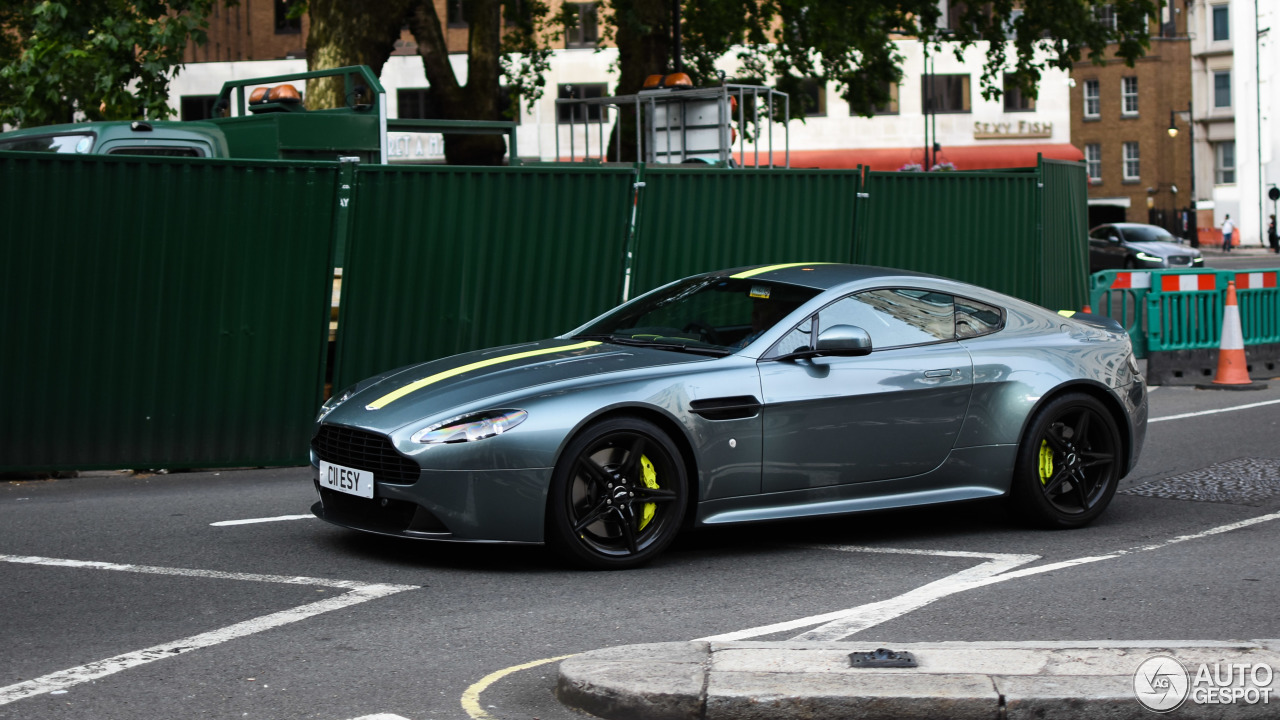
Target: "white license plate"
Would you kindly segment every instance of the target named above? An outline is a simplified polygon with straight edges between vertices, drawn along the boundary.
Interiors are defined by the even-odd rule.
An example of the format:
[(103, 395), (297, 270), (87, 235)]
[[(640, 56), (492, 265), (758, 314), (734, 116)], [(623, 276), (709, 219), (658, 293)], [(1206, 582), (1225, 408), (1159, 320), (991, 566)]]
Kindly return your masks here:
[(373, 495), (374, 476), (371, 471), (361, 470), (330, 463), (321, 460), (319, 466), (319, 481), (321, 486), (337, 491), (362, 497), (372, 499)]

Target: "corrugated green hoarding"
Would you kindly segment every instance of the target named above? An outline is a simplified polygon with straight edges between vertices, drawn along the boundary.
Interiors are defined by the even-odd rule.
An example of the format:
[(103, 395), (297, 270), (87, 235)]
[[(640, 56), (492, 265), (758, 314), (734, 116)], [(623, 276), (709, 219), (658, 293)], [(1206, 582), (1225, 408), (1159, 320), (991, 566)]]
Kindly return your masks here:
[(470, 350), (554, 336), (569, 331), (617, 303), (621, 295), (623, 260), (635, 173), (631, 168), (541, 168), (395, 167), (364, 166), (359, 169), (351, 232), (345, 256), (335, 384), (339, 389), (380, 371)]
[(336, 164), (318, 164), (0, 153), (0, 217), (4, 217), (4, 262), (0, 263), (1, 376), (5, 381), (5, 406), (0, 434), (0, 467), (6, 469), (170, 468), (305, 463), (311, 422), (322, 392), (325, 345), (323, 314), (328, 298)]
[(859, 171), (817, 170), (748, 170), (649, 166), (644, 169), (633, 264), (632, 296), (688, 275), (748, 264), (799, 261), (851, 262), (853, 256), (855, 199), (858, 191)]

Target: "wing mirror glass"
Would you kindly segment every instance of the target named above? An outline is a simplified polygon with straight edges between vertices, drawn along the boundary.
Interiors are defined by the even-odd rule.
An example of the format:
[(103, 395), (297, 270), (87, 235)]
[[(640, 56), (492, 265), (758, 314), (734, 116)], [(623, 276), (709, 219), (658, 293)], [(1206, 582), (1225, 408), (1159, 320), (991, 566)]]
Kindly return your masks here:
[(863, 328), (849, 325), (835, 325), (821, 332), (818, 338), (816, 350), (817, 354), (831, 356), (859, 356), (869, 354), (872, 350), (872, 342), (870, 336)]

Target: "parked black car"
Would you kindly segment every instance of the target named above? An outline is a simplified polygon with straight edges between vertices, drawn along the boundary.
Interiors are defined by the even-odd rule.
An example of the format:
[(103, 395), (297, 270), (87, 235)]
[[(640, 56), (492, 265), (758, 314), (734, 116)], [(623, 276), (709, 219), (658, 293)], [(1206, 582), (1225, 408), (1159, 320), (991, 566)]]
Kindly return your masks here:
[(1151, 269), (1158, 268), (1185, 269), (1203, 267), (1203, 258), (1199, 250), (1178, 243), (1172, 234), (1158, 226), (1136, 223), (1116, 223), (1097, 226), (1090, 233), (1090, 272), (1109, 269), (1129, 268), (1134, 269)]

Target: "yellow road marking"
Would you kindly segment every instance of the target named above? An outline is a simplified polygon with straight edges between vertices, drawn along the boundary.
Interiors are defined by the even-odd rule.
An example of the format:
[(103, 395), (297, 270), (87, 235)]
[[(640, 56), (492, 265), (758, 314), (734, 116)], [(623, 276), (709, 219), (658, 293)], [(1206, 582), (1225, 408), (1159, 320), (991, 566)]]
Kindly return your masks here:
[(379, 409), (396, 400), (419, 389), (440, 381), (477, 369), (525, 358), (565, 351), (570, 351), (587, 348), (600, 344), (596, 341), (587, 341), (573, 345), (529, 351), (496, 357), (462, 366), (423, 378), (385, 395), (367, 405), (365, 409), (374, 410)]
[(832, 263), (820, 263), (803, 262), (799, 263), (791, 263), (768, 266), (742, 272), (731, 276), (732, 279), (742, 279), (772, 271), (801, 266), (830, 264)]
[(480, 706), (480, 694), (495, 682), (515, 672), (566, 659), (576, 654), (571, 654), (551, 658), (541, 659), (499, 670), (488, 675), (469, 687), (463, 694), (461, 700), (462, 706), (472, 720), (495, 720)]

